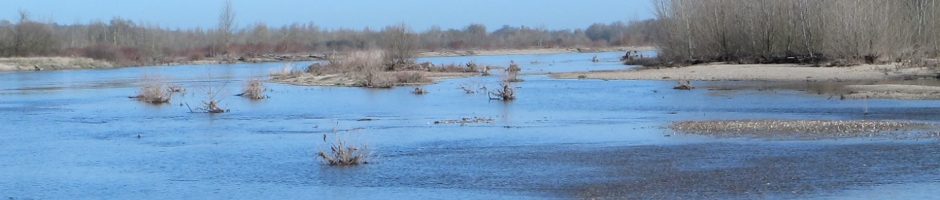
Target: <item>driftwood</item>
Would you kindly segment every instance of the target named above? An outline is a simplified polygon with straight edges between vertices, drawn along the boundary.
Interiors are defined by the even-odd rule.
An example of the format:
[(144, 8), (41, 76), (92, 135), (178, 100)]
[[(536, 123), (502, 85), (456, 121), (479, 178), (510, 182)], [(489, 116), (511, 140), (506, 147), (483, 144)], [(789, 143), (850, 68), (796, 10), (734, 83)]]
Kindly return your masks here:
[(673, 89), (680, 90), (691, 90), (695, 88), (696, 87), (692, 86), (690, 81), (686, 80), (682, 80), (678, 81), (678, 85), (673, 88)]

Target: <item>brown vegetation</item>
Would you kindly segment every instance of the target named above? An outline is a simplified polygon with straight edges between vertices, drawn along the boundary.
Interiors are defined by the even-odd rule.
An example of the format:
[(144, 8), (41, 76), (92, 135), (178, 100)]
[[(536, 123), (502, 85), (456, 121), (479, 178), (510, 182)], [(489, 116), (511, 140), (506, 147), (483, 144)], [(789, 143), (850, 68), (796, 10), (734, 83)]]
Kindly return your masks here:
[(940, 21), (936, 20), (940, 11), (940, 3), (932, 0), (922, 1), (869, 0), (865, 1), (828, 1), (806, 0), (778, 1), (770, 0), (655, 0), (655, 10), (660, 28), (656, 40), (660, 48), (659, 56), (668, 64), (694, 64), (717, 61), (737, 63), (825, 63), (830, 66), (840, 66), (864, 63), (907, 61), (938, 57), (940, 50)]
[(516, 63), (513, 61), (506, 70), (506, 76), (504, 80), (507, 82), (522, 82), (523, 80), (518, 78), (519, 73), (522, 71), (521, 67)]
[(265, 94), (265, 88), (262, 81), (258, 79), (251, 79), (253, 80), (249, 80), (244, 89), (242, 93), (236, 96), (240, 96), (254, 100), (259, 100), (267, 98)]
[(493, 100), (510, 101), (515, 100), (516, 96), (515, 95), (515, 90), (512, 85), (513, 82), (509, 80), (509, 78), (503, 80), (500, 85), (500, 88), (494, 91), (489, 93), (490, 99)]
[(140, 90), (138, 95), (133, 97), (140, 101), (153, 104), (162, 104), (169, 103), (171, 99), (172, 95), (167, 89), (164, 84), (160, 83), (146, 83)]
[(221, 90), (217, 89), (214, 89), (210, 87), (206, 92), (207, 96), (207, 100), (202, 102), (203, 103), (202, 107), (198, 108), (198, 109), (211, 114), (216, 114), (228, 112), (229, 111), (223, 108), (218, 104), (221, 102), (218, 98), (220, 94)]
[(323, 143), (327, 146), (329, 150), (321, 150), (318, 155), (325, 163), (331, 166), (348, 167), (363, 164), (368, 164), (369, 152), (366, 145), (358, 146), (349, 144), (348, 141), (338, 137), (336, 130), (333, 131), (334, 140), (329, 142), (326, 134), (323, 135)]
[[(369, 51), (354, 51), (342, 53), (334, 53), (326, 57), (328, 62), (324, 64), (317, 63), (309, 66), (305, 73), (272, 74), (274, 81), (303, 85), (322, 85), (347, 86), (377, 88), (387, 88), (399, 86), (417, 85), (431, 83), (433, 78), (446, 78), (471, 76), (479, 73), (471, 69), (476, 65), (452, 65), (436, 66), (430, 63), (415, 64), (413, 56), (399, 56), (390, 63), (385, 50), (371, 50)], [(411, 59), (403, 61), (399, 59), (406, 57)]]

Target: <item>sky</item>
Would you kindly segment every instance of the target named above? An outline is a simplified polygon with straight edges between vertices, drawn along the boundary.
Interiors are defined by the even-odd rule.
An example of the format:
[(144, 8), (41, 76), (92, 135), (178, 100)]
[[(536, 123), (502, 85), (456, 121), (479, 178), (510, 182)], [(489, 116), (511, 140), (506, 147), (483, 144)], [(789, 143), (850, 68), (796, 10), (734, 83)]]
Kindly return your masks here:
[[(586, 28), (589, 24), (648, 19), (652, 17), (651, 0), (232, 0), (236, 15), (236, 24), (243, 27), (260, 22), (273, 26), (311, 22), (325, 29), (349, 28), (358, 29), (367, 27), (376, 28), (403, 23), (417, 30), (425, 30), (435, 25), (444, 28), (461, 28), (473, 23), (485, 24), (491, 31), (504, 25), (540, 27), (552, 29), (569, 29)], [(34, 20), (65, 24), (86, 23), (97, 20), (106, 22), (115, 17), (171, 28), (214, 28), (218, 23), (218, 17), (225, 0), (0, 0), (0, 19), (15, 21), (20, 10), (28, 11)]]

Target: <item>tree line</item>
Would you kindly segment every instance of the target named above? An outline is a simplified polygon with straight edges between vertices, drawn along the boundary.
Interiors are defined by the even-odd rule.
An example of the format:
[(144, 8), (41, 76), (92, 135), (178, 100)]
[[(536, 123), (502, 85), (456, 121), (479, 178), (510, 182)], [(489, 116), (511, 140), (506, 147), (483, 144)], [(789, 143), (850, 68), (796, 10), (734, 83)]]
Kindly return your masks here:
[(898, 61), (934, 57), (940, 53), (940, 3), (935, 0), (835, 0), (829, 1), (807, 0), (653, 0), (659, 32), (655, 40), (660, 49), (659, 58), (670, 62), (687, 63), (719, 61), (749, 63), (795, 62), (814, 62), (840, 60), (863, 62)]
[(213, 29), (193, 28), (189, 29), (167, 28), (152, 24), (140, 23), (120, 18), (114, 18), (107, 22), (97, 21), (85, 24), (62, 25), (50, 22), (43, 22), (32, 20), (27, 12), (21, 11), (19, 19), (14, 22), (0, 19), (0, 57), (57, 56), (78, 56), (111, 61), (119, 65), (156, 64), (197, 60), (212, 57), (235, 57), (290, 53), (311, 53), (370, 49), (388, 47), (389, 43), (425, 51), (488, 49), (554, 48), (651, 45), (651, 35), (645, 33), (652, 20), (627, 23), (594, 24), (585, 29), (567, 30), (554, 30), (524, 26), (505, 26), (491, 31), (484, 25), (472, 24), (460, 29), (445, 29), (434, 27), (422, 32), (416, 32), (405, 25), (393, 25), (380, 30), (366, 28), (358, 30), (350, 29), (323, 29), (312, 23), (299, 23), (276, 27), (260, 23), (239, 27), (234, 20), (235, 14), (230, 4), (226, 4), (219, 17), (219, 25)]

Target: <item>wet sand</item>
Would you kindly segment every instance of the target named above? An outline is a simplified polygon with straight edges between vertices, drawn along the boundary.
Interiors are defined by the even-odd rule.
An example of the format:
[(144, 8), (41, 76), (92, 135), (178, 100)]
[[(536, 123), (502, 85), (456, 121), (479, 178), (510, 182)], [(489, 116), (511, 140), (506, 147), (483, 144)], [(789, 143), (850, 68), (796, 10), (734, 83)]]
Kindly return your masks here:
[(879, 84), (875, 85), (848, 85), (844, 87), (850, 92), (844, 97), (855, 99), (892, 99), (915, 100), (936, 100), (940, 99), (940, 87), (936, 86), (914, 85), (888, 84)]

